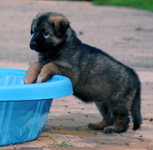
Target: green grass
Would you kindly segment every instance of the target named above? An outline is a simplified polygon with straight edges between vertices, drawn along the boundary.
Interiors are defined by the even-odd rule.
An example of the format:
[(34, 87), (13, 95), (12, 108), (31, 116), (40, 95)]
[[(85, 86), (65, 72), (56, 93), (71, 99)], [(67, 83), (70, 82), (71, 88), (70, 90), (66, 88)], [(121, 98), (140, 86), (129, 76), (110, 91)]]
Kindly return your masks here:
[(67, 144), (71, 141), (69, 140), (65, 140), (60, 143), (59, 143), (52, 137), (48, 135), (49, 138), (53, 141), (53, 145), (64, 146), (71, 146), (73, 145)]
[(105, 5), (118, 6), (122, 6), (134, 8), (139, 9), (151, 11), (153, 12), (153, 0), (91, 0), (93, 4), (100, 5)]

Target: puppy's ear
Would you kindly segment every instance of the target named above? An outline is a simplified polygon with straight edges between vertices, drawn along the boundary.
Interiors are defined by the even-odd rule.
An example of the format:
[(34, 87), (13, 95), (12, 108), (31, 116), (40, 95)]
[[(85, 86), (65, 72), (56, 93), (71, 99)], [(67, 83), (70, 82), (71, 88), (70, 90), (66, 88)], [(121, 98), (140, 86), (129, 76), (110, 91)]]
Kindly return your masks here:
[(63, 16), (54, 16), (50, 18), (50, 19), (53, 24), (55, 30), (55, 34), (60, 37), (64, 36), (63, 35), (66, 31), (69, 26), (69, 23), (67, 19)]
[(31, 36), (33, 34), (35, 29), (36, 23), (36, 19), (37, 21), (36, 17), (35, 20), (34, 18), (31, 24), (31, 31), (30, 29)]

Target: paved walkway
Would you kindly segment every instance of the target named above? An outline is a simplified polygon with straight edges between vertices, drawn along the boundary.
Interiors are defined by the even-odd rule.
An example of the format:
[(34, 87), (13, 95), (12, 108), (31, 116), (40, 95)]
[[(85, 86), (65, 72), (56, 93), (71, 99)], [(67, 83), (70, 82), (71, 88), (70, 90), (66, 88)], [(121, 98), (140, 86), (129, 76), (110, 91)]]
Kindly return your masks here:
[[(126, 149), (141, 150), (153, 150), (153, 90), (153, 26), (152, 28), (153, 20), (153, 13), (145, 11), (139, 11), (134, 9), (111, 7), (106, 7), (94, 6), (87, 2), (35, 1), (30, 1), (0, 0), (0, 34), (1, 32), (0, 41), (0, 67), (18, 68), (27, 69), (30, 63), (35, 62), (37, 54), (33, 51), (29, 50), (30, 30), (30, 25), (32, 20), (38, 12), (51, 11), (61, 12), (67, 16), (80, 39), (86, 43), (101, 48), (119, 60), (132, 67), (136, 70), (140, 77), (142, 84), (142, 111), (143, 121), (142, 128), (135, 132), (130, 129), (125, 133), (120, 134), (106, 135), (98, 131), (92, 131), (87, 129), (86, 126), (89, 122), (96, 122), (102, 120), (94, 104), (85, 104), (72, 96), (58, 99), (54, 99), (44, 130), (44, 131), (38, 139), (34, 141), (22, 144), (3, 147), (0, 147), (0, 150), (10, 150), (14, 149), (19, 150), (30, 150), (71, 149), (69, 150), (78, 149), (100, 149), (105, 150), (109, 149), (118, 150)], [(53, 145), (51, 140), (46, 135), (50, 135), (56, 139), (59, 143), (67, 139), (71, 139), (70, 143), (74, 147), (61, 147)]]

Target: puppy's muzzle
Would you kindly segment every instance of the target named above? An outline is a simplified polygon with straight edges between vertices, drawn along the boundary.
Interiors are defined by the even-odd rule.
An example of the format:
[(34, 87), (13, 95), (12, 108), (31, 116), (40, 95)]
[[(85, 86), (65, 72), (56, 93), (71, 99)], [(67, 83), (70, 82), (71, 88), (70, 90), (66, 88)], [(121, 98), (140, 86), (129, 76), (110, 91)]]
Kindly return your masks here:
[(32, 50), (36, 50), (37, 46), (37, 43), (35, 41), (31, 41), (30, 43), (30, 47)]

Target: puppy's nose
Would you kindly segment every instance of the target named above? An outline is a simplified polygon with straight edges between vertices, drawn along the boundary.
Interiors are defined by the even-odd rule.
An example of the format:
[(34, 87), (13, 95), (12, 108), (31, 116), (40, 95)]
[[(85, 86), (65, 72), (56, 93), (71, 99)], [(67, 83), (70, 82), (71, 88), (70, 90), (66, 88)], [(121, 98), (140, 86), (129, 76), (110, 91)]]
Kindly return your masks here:
[(35, 50), (37, 46), (37, 43), (35, 41), (31, 41), (33, 42), (30, 42), (30, 48), (33, 50)]

